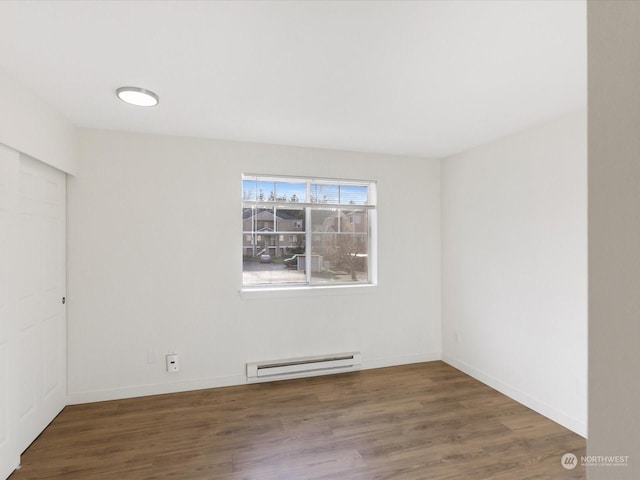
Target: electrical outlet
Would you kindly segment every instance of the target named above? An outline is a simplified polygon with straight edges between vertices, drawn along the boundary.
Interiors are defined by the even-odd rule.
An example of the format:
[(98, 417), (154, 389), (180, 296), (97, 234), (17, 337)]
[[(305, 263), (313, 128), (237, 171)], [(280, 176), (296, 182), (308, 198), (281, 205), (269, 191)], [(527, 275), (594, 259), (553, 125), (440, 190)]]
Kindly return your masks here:
[(170, 373), (175, 373), (179, 371), (179, 362), (178, 355), (176, 354), (168, 354), (166, 357), (166, 362), (167, 372)]

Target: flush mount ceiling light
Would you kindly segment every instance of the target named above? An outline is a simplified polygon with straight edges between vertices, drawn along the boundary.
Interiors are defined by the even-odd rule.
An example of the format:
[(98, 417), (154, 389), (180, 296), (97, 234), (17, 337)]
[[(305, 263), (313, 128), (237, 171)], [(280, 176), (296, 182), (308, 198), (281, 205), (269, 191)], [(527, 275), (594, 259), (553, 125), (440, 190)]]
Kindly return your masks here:
[(149, 107), (157, 105), (159, 103), (159, 99), (158, 95), (151, 91), (142, 88), (126, 86), (128, 87), (121, 87), (116, 90), (117, 96), (123, 101), (132, 105)]

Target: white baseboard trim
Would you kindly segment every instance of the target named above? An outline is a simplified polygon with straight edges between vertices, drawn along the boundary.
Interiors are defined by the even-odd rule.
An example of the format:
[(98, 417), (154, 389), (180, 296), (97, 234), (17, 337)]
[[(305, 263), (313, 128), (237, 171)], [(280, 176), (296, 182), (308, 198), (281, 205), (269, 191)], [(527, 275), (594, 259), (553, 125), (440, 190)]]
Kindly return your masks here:
[(101, 390), (81, 392), (73, 392), (67, 394), (67, 405), (72, 405), (122, 399), (183, 392), (197, 390), (247, 384), (245, 375), (237, 375), (221, 377), (186, 380), (163, 384), (154, 384), (124, 387), (106, 390)]
[[(67, 405), (73, 405), (130, 398), (164, 394), (230, 386), (243, 385), (248, 383), (245, 375), (235, 375), (230, 376), (179, 381), (169, 383), (132, 386), (110, 389), (80, 392), (72, 392), (67, 394)], [(333, 372), (340, 373), (357, 370), (363, 370), (440, 360), (442, 356), (438, 353), (421, 354), (363, 360), (360, 368)], [(307, 377), (327, 374), (327, 372), (315, 373), (309, 372), (305, 374), (279, 378), (278, 380)]]
[(390, 357), (367, 359), (363, 358), (362, 364), (361, 366), (362, 370), (381, 368), (417, 363), (421, 363), (441, 360), (442, 357), (440, 352), (433, 352), (429, 353), (417, 354)]
[(531, 409), (585, 438), (587, 437), (587, 424), (545, 403), (523, 391), (499, 380), (463, 362), (443, 353), (442, 356), (442, 361), (463, 372)]

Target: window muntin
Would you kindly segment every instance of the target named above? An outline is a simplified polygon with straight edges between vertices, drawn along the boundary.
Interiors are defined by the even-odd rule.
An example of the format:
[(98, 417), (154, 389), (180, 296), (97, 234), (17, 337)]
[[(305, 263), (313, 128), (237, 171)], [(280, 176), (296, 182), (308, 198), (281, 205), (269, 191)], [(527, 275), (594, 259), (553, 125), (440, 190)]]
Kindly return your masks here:
[(376, 214), (375, 182), (307, 179), (243, 175), (242, 182), (242, 223), (243, 287), (278, 286), (319, 286), (373, 283), (372, 266), (372, 244), (375, 234), (372, 220)]

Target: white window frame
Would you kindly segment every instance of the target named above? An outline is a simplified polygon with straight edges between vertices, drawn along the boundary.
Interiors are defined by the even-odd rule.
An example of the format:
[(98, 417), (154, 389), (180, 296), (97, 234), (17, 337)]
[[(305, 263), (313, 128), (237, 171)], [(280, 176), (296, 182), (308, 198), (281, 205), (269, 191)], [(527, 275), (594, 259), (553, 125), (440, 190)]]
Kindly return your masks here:
[[(339, 282), (327, 284), (321, 283), (312, 283), (312, 268), (306, 268), (306, 281), (297, 283), (269, 283), (245, 285), (241, 279), (241, 291), (296, 290), (317, 290), (339, 288), (365, 287), (377, 285), (377, 183), (371, 180), (286, 176), (279, 176), (264, 174), (242, 174), (241, 190), (244, 194), (244, 180), (256, 181), (306, 183), (306, 202), (286, 202), (275, 200), (257, 200), (257, 193), (255, 200), (242, 198), (240, 211), (243, 212), (245, 208), (252, 207), (294, 209), (303, 209), (305, 213), (304, 229), (295, 235), (305, 235), (305, 252), (312, 252), (312, 231), (311, 214), (312, 210), (336, 209), (345, 210), (353, 209), (363, 210), (367, 217), (368, 228), (367, 233), (368, 246), (367, 263), (367, 273), (368, 279), (364, 281)], [(316, 185), (363, 186), (367, 187), (368, 197), (365, 204), (340, 203), (324, 203), (311, 201), (311, 184)], [(241, 240), (249, 233), (243, 230)], [(244, 252), (244, 244), (240, 251)]]

